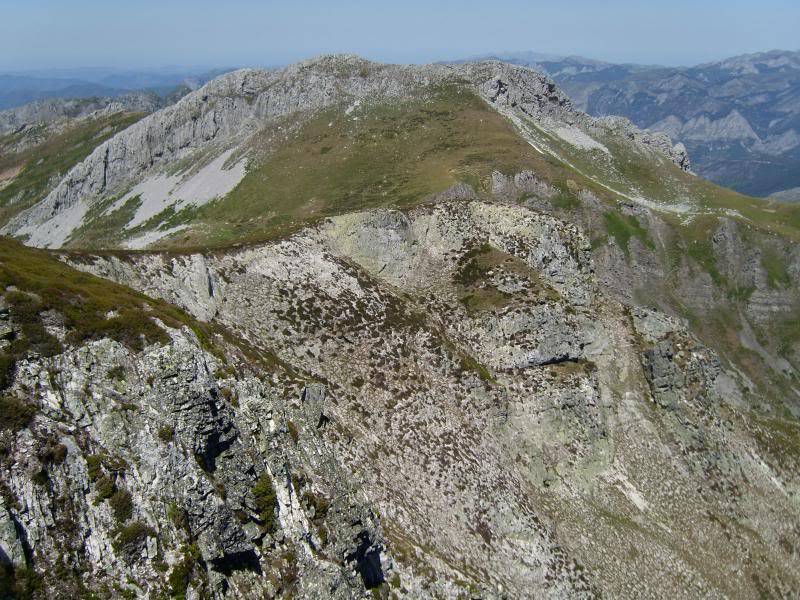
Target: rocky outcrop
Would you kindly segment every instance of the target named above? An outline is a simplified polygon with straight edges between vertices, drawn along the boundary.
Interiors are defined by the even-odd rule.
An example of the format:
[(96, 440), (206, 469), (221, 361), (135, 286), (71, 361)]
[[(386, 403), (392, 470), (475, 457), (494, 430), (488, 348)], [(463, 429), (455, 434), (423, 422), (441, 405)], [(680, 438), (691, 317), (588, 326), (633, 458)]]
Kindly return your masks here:
[[(36, 414), (21, 432), (4, 424), (0, 532), (0, 562), (15, 571), (33, 569), (50, 595), (81, 589), (122, 591), (146, 598), (163, 594), (211, 597), (236, 597), (287, 593), (290, 588), (303, 597), (349, 598), (373, 583), (375, 562), (381, 558), (381, 534), (369, 512), (356, 498), (341, 497), (330, 511), (324, 498), (311, 492), (339, 479), (334, 466), (322, 467), (334, 457), (313, 436), (321, 415), (313, 423), (305, 420), (306, 405), (321, 404), (320, 389), (289, 383), (276, 373), (274, 379), (242, 372), (236, 364), (209, 353), (188, 330), (170, 332), (170, 343), (136, 353), (116, 342), (103, 340), (76, 347), (50, 359), (32, 359), (18, 365), (13, 385), (3, 394), (23, 398)], [(310, 433), (302, 452), (293, 441), (295, 426)], [(356, 573), (366, 559), (371, 570), (364, 582)], [(342, 559), (339, 568), (321, 557), (328, 552)], [(302, 454), (312, 450), (318, 463), (307, 463)], [(365, 538), (375, 547), (364, 549)]]
[(491, 192), (493, 196), (508, 200), (516, 200), (531, 195), (544, 198), (551, 198), (557, 193), (555, 189), (547, 183), (539, 178), (531, 171), (526, 171), (510, 176), (505, 175), (496, 170), (492, 175), (491, 186)]
[[(3, 242), (0, 280), (0, 582), (53, 597), (79, 594), (196, 597), (410, 598), (789, 596), (798, 586), (798, 467), (795, 368), (800, 351), (791, 330), (800, 272), (797, 248), (734, 215), (703, 215), (697, 229), (674, 227), (674, 214), (641, 197), (617, 193), (575, 158), (613, 169), (612, 147), (623, 137), (644, 160), (659, 155), (658, 167), (681, 185), (693, 180), (667, 163), (674, 149), (666, 138), (633, 131), (625, 121), (598, 122), (576, 112), (547, 78), (497, 62), (462, 66), (396, 67), (339, 57), (304, 63), (280, 72), (242, 71), (225, 76), (111, 140), (70, 174), (39, 210), (49, 210), (62, 225), (72, 209), (88, 210), (86, 198), (126, 187), (126, 168), (138, 176), (222, 145), (228, 152), (266, 121), (343, 103), (382, 98), (422, 97), (433, 84), (465, 85), (510, 119), (533, 149), (548, 159), (534, 163), (574, 178), (487, 171), (486, 187), (458, 184), (409, 208), (362, 210), (320, 220), (273, 242), (183, 254), (154, 253), (54, 254)], [(160, 303), (90, 274), (125, 284)], [(610, 129), (619, 135), (611, 141), (598, 135)]]
[[(736, 595), (769, 586), (776, 594), (788, 591), (799, 577), (790, 554), (772, 541), (791, 537), (799, 517), (791, 501), (773, 489), (796, 490), (796, 477), (781, 467), (767, 467), (758, 456), (773, 456), (755, 434), (761, 426), (741, 412), (732, 422), (720, 416), (745, 405), (748, 384), (739, 373), (727, 369), (676, 320), (656, 311), (625, 308), (598, 289), (586, 239), (575, 226), (517, 207), (448, 200), (404, 212), (383, 210), (342, 215), (280, 242), (201, 257), (205, 268), (221, 285), (203, 308), (200, 294), (174, 291), (194, 286), (183, 269), (202, 260), (197, 256), (166, 260), (160, 255), (96, 258), (80, 267), (178, 302), (199, 316), (210, 315), (279, 363), (320, 382), (287, 401), (285, 444), (292, 448), (288, 470), (312, 481), (320, 473), (335, 473), (341, 489), (358, 490), (372, 514), (324, 525), (353, 543), (338, 555), (364, 587), (377, 585), (410, 597), (457, 596), (468, 592), (487, 597), (536, 593), (570, 596), (659, 594)], [(335, 499), (329, 508), (313, 500), (314, 512), (288, 525), (289, 503), (281, 503), (283, 528), (309, 531), (315, 548), (322, 539), (314, 520), (321, 511), (333, 519), (337, 497), (329, 487), (322, 496)], [(268, 400), (239, 396), (238, 430), (256, 432), (247, 415)], [(747, 518), (756, 533), (728, 545), (729, 524)], [(706, 549), (725, 547), (725, 555)]]
[(122, 111), (150, 113), (163, 107), (163, 101), (154, 93), (133, 93), (113, 98), (93, 98), (81, 99), (57, 98), (33, 102), (20, 107), (0, 111), (0, 135), (20, 132), (38, 126), (54, 126), (60, 122), (79, 120), (94, 116), (104, 115)]
[[(667, 157), (676, 165), (684, 171), (690, 171), (691, 163), (685, 146), (680, 142), (674, 145), (669, 135), (656, 127), (651, 130), (641, 130), (636, 127), (626, 118), (617, 116), (603, 117), (601, 121), (613, 129), (619, 131), (635, 142), (654, 149)], [(679, 137), (675, 139), (683, 139)]]

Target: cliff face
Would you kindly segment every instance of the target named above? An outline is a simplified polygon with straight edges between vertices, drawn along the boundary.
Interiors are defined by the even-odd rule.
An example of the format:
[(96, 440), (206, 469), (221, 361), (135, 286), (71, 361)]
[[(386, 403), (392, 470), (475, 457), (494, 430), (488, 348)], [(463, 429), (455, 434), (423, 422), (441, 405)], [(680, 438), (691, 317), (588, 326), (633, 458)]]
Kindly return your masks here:
[(152, 113), (166, 105), (155, 93), (140, 92), (114, 98), (87, 98), (73, 99), (63, 98), (38, 101), (16, 108), (0, 111), (0, 136), (38, 129), (52, 130), (86, 119), (118, 112)]
[[(266, 380), (242, 374), (201, 349), (191, 334), (172, 330), (169, 343), (136, 353), (107, 340), (90, 343), (45, 361), (32, 360), (20, 365), (15, 384), (6, 393), (21, 397), (29, 389), (25, 402), (37, 412), (28, 427), (20, 432), (5, 432), (2, 557), (18, 572), (27, 566), (41, 574), (44, 589), (55, 593), (124, 590), (154, 597), (163, 592), (237, 597), (278, 593), (288, 586), (309, 597), (347, 597), (364, 586), (350, 570), (362, 564), (355, 557), (362, 537), (370, 544), (377, 538), (371, 511), (341, 488), (329, 449), (310, 440), (304, 450), (320, 452), (315, 458), (324, 464), (300, 490), (288, 486), (288, 475), (301, 473), (301, 459), (286, 427), (290, 414), (297, 426), (313, 433), (316, 423), (306, 423), (305, 411), (315, 400), (320, 388), (295, 384), (291, 393)], [(321, 487), (344, 494), (329, 515), (317, 514), (305, 503), (328, 501), (312, 494)], [(322, 544), (319, 535), (326, 535), (325, 551), (340, 557), (340, 566), (328, 564), (311, 552)]]
[[(38, 321), (25, 307), (57, 289), (68, 296), (58, 280), (21, 291), (40, 275), (22, 268), (3, 275), (20, 286), (8, 293), (2, 314), (4, 367), (13, 355), (12, 373), (2, 395), (2, 509), (0, 513), (0, 558), (4, 593), (52, 597), (73, 594), (210, 597), (249, 597), (295, 593), (305, 597), (354, 597), (374, 578), (391, 571), (391, 562), (382, 566), (380, 523), (360, 492), (358, 482), (344, 472), (318, 431), (326, 388), (283, 367), (244, 345), (228, 343), (184, 317), (185, 326), (173, 321), (173, 309), (148, 309), (157, 321), (135, 321), (140, 298), (123, 292), (125, 323), (115, 314), (106, 315), (108, 332), (92, 335), (72, 328), (70, 308), (48, 309)], [(49, 256), (44, 264), (48, 276), (109, 286), (51, 263)], [(49, 335), (49, 346), (31, 344)]]

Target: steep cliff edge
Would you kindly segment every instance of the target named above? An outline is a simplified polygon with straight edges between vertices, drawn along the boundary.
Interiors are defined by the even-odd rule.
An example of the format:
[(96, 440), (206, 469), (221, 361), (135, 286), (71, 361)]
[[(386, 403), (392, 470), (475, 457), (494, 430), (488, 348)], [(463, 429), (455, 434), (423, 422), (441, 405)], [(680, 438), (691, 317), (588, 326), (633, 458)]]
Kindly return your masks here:
[[(224, 340), (225, 330), (197, 323), (177, 309), (65, 267), (50, 257), (3, 241), (1, 274), (5, 290), (1, 315), (3, 373), (0, 478), (0, 563), (3, 591), (19, 597), (50, 597), (74, 594), (199, 597), (243, 597), (295, 593), (304, 597), (355, 597), (370, 582), (373, 571), (391, 576), (391, 562), (381, 565), (382, 534), (376, 518), (362, 498), (359, 483), (340, 470), (331, 449), (315, 433), (325, 389), (278, 364), (270, 355)], [(304, 431), (304, 444), (297, 443), (298, 429)]]

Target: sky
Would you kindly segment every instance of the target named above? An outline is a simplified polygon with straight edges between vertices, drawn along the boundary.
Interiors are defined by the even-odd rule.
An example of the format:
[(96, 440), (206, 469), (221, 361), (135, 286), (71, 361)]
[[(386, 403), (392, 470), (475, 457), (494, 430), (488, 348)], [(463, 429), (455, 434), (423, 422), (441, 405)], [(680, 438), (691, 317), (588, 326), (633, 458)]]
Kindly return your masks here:
[(80, 67), (151, 68), (169, 65), (222, 67), (245, 66), (275, 66), (326, 53), (356, 53), (371, 59), (392, 62), (426, 62), (461, 58), (502, 51), (530, 51), (583, 56), (609, 61), (672, 65), (690, 65), (744, 53), (773, 49), (800, 50), (800, 0), (487, 0), (399, 1), (333, 0), (325, 1), (223, 0), (0, 0), (0, 71)]

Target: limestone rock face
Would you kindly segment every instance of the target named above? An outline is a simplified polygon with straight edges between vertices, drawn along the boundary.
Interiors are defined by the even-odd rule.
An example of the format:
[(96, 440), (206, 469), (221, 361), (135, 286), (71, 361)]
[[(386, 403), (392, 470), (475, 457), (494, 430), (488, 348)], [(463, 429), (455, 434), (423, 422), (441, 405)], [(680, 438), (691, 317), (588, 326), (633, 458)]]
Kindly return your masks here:
[[(340, 497), (328, 516), (306, 506), (299, 496), (301, 480), (307, 496), (335, 467), (318, 467), (314, 480), (298, 479), (303, 471), (286, 428), (291, 413), (297, 426), (310, 432), (304, 451), (313, 451), (320, 464), (331, 460), (330, 450), (315, 447), (314, 431), (321, 415), (307, 423), (303, 404), (315, 403), (320, 413), (324, 391), (314, 386), (305, 391), (298, 384), (283, 389), (267, 379), (241, 374), (236, 367), (203, 350), (191, 332), (172, 330), (170, 343), (134, 353), (112, 340), (96, 341), (67, 351), (51, 359), (33, 360), (20, 365), (10, 395), (36, 389), (30, 398), (39, 411), (32, 425), (15, 435), (3, 432), (6, 453), (0, 478), (4, 491), (0, 529), (2, 562), (19, 570), (30, 564), (47, 573), (46, 565), (58, 569), (71, 565), (69, 578), (47, 582), (50, 590), (120, 586), (146, 598), (169, 590), (164, 572), (188, 569), (186, 585), (207, 597), (274, 595), (290, 584), (307, 597), (349, 597), (365, 586), (356, 573), (363, 538), (375, 545), (372, 556), (379, 556), (382, 537), (367, 509), (355, 498)], [(266, 528), (256, 492), (259, 478), (270, 481), (276, 493), (274, 529)], [(328, 537), (326, 547), (342, 560), (338, 568), (313, 553), (323, 529)], [(268, 562), (284, 555), (292, 557), (290, 566)]]
[(80, 120), (94, 116), (123, 111), (150, 113), (162, 108), (164, 103), (155, 93), (130, 93), (116, 98), (94, 98), (80, 99), (58, 98), (37, 101), (15, 108), (0, 111), (0, 135), (20, 132), (36, 126), (56, 126), (61, 122), (67, 120)]
[(653, 148), (668, 157), (672, 162), (685, 171), (691, 171), (691, 162), (687, 150), (683, 143), (679, 142), (674, 145), (669, 134), (656, 127), (651, 130), (642, 130), (636, 127), (627, 118), (616, 116), (611, 116), (598, 119), (613, 128), (623, 131), (631, 140), (645, 146)]
[[(681, 321), (650, 309), (631, 309), (617, 302), (598, 286), (588, 242), (577, 227), (527, 209), (469, 200), (444, 200), (407, 211), (378, 210), (333, 217), (280, 242), (219, 253), (168, 258), (145, 254), (76, 260), (74, 265), (180, 304), (200, 319), (212, 318), (253, 348), (253, 373), (222, 374), (217, 359), (196, 349), (166, 360), (190, 341), (178, 336), (170, 347), (150, 349), (125, 371), (153, 373), (159, 404), (124, 413), (92, 435), (132, 465), (118, 479), (133, 491), (135, 512), (157, 532), (137, 552), (167, 552), (175, 533), (159, 519), (164, 501), (147, 499), (132, 473), (158, 483), (157, 497), (183, 498), (188, 526), (208, 567), (206, 588), (221, 596), (291, 588), (299, 597), (357, 597), (377, 588), (409, 597), (512, 596), (670, 595), (687, 591), (709, 597), (756, 593), (752, 568), (771, 573), (770, 589), (788, 594), (800, 576), (790, 551), (772, 542), (793, 537), (798, 516), (790, 497), (798, 482), (789, 465), (773, 461), (743, 412), (749, 383), (693, 337)], [(264, 473), (270, 476), (277, 496), (279, 529), (264, 534), (253, 489)], [(757, 533), (729, 544), (727, 523), (744, 517)], [(147, 438), (164, 423), (175, 428), (170, 444)], [(114, 557), (113, 534), (104, 533), (93, 543)], [(21, 499), (32, 487), (20, 473), (12, 487)], [(152, 573), (141, 567), (133, 577), (142, 589), (150, 584)], [(96, 413), (74, 401), (70, 414)], [(144, 359), (167, 361), (157, 369), (140, 365)], [(116, 561), (111, 572), (130, 575), (131, 569)], [(28, 526), (54, 519), (43, 510)], [(138, 440), (153, 440), (131, 452), (122, 449)], [(99, 374), (115, 361), (95, 361)], [(256, 374), (256, 355), (268, 372)], [(45, 530), (28, 538), (49, 540)], [(82, 379), (66, 389), (83, 389)]]
[(377, 65), (352, 57), (327, 57), (276, 71), (238, 71), (224, 76), (112, 138), (66, 175), (52, 193), (8, 226), (40, 246), (59, 246), (87, 210), (112, 206), (134, 188), (202, 156), (241, 166), (249, 136), (268, 122), (297, 121), (326, 106), (343, 110), (373, 99), (424, 97), (433, 85), (464, 86), (510, 120), (499, 128), (543, 156), (535, 172), (483, 171), (485, 180), (460, 183), (399, 210), (387, 204), (316, 220), (272, 241), (185, 253), (43, 252), (2, 241), (0, 323), (0, 580), (53, 598), (84, 595), (207, 598), (316, 598), (729, 597), (790, 596), (800, 585), (799, 449), (796, 326), (800, 248), (731, 210), (701, 213), (702, 205), (650, 201), (639, 188), (617, 193), (624, 169), (655, 167), (682, 190), (694, 180), (668, 163), (689, 164), (666, 137), (636, 130), (623, 120), (598, 121), (579, 113), (548, 79), (525, 69), (493, 62), (419, 67)]

